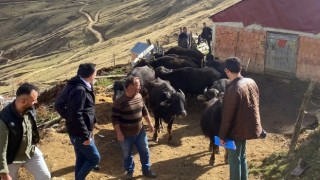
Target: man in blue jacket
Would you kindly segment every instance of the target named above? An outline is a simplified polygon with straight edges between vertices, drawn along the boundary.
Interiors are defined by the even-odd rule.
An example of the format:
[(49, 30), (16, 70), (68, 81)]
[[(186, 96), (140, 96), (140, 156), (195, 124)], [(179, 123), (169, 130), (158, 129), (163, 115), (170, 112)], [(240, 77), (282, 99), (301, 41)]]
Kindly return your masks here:
[(84, 180), (85, 178), (95, 166), (99, 163), (100, 159), (100, 155), (97, 149), (93, 139), (93, 129), (96, 122), (95, 109), (95, 96), (93, 90), (93, 84), (96, 74), (95, 64), (89, 63), (81, 64), (78, 69), (77, 76), (76, 76), (69, 80), (66, 86), (62, 91), (55, 103), (55, 107), (57, 111), (62, 117), (66, 119), (66, 125), (69, 136), (74, 148), (76, 156), (75, 171), (75, 180)]

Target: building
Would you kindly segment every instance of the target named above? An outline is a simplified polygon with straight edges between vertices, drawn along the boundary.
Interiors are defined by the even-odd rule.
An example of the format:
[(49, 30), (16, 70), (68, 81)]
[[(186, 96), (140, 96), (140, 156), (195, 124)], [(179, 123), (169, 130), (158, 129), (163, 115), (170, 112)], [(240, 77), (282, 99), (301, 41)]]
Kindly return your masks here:
[(252, 72), (268, 74), (284, 77), (292, 78), (296, 77), (303, 80), (315, 79), (320, 81), (320, 4), (318, 0), (256, 0), (243, 0), (237, 2), (235, 1), (233, 5), (215, 14), (210, 17), (213, 22), (213, 41), (212, 53), (221, 59), (225, 59), (231, 56), (236, 56), (242, 59), (244, 65), (250, 60), (248, 70)]

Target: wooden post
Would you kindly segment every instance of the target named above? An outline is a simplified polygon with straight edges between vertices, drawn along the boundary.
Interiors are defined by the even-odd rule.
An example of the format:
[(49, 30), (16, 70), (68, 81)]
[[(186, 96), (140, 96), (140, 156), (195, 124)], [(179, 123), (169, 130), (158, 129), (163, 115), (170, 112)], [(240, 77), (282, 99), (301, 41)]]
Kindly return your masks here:
[(114, 52), (113, 54), (114, 66), (116, 65), (116, 60)]
[(300, 130), (302, 125), (305, 113), (305, 109), (306, 109), (309, 103), (311, 94), (315, 85), (316, 82), (313, 79), (309, 84), (309, 86), (305, 94), (304, 93), (304, 98), (300, 109), (298, 117), (296, 122), (294, 131), (291, 142), (290, 147), (288, 154), (289, 159), (292, 156), (295, 149), (298, 138), (300, 134)]

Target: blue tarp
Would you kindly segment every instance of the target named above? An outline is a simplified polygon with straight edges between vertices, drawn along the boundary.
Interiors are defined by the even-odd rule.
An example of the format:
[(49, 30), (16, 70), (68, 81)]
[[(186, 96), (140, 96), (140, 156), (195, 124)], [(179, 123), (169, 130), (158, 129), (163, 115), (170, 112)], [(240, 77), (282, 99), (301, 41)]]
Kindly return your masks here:
[(133, 48), (132, 47), (131, 52), (138, 54), (140, 54), (146, 50), (150, 45), (145, 43), (137, 42)]

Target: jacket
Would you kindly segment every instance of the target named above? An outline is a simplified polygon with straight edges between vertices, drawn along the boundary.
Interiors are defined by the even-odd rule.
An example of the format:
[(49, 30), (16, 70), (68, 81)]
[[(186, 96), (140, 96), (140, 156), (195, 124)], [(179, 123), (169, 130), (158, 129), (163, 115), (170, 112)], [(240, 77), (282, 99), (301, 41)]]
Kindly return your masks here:
[(94, 125), (96, 121), (95, 110), (95, 96), (92, 88), (88, 87), (78, 75), (69, 80), (66, 86), (62, 91), (58, 97), (55, 103), (55, 108), (60, 115), (66, 120), (66, 125), (68, 133), (71, 136), (80, 137), (83, 141), (90, 140), (90, 135), (93, 129)]
[(230, 138), (234, 140), (245, 140), (254, 139), (259, 137), (262, 131), (260, 116), (259, 103), (259, 90), (256, 84), (252, 79), (248, 78), (239, 77), (230, 82), (226, 89), (223, 100), (222, 119), (219, 135), (221, 139), (225, 140), (226, 138)]
[(204, 27), (202, 32), (201, 35), (202, 38), (207, 40), (211, 41), (212, 37), (212, 29), (209, 27)]
[[(7, 127), (9, 132), (8, 137), (7, 150), (6, 154), (7, 164), (11, 164), (14, 160), (18, 152), (23, 136), (22, 138), (23, 132), (23, 125), (22, 127), (23, 116), (19, 115), (15, 108), (15, 101), (13, 101), (13, 102), (7, 105), (0, 113), (0, 120), (2, 120)], [(32, 126), (32, 144), (34, 145), (38, 143), (40, 139), (36, 123), (36, 110), (32, 109), (26, 112), (30, 118)], [(3, 138), (5, 137), (0, 137)]]

